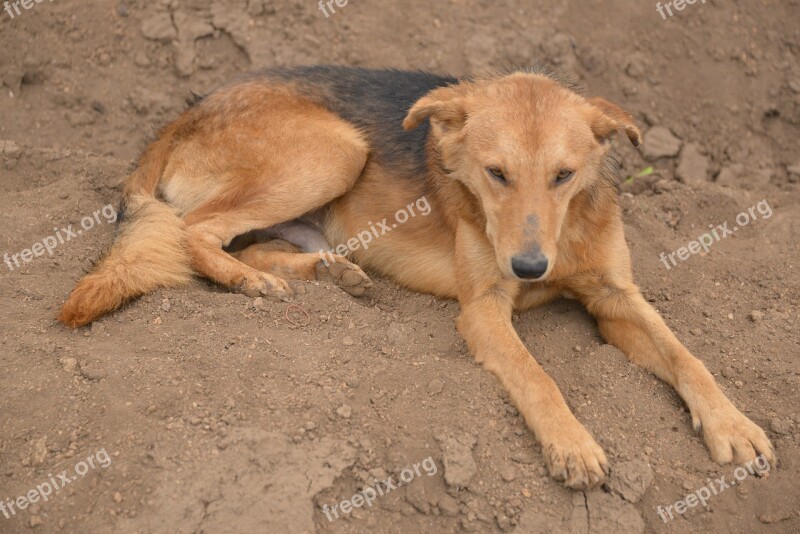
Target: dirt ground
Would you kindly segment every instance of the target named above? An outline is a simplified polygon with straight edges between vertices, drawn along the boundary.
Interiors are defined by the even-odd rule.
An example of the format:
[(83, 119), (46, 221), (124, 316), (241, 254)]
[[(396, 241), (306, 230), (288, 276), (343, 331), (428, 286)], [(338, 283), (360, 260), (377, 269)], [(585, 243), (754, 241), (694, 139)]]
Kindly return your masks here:
[[(353, 0), (326, 18), (313, 0), (24, 1), (19, 14), (0, 13), (0, 244), (9, 257), (31, 248), (43, 255), (0, 265), (0, 532), (499, 532), (534, 533), (743, 532), (800, 532), (800, 333), (798, 329), (800, 232), (800, 3), (796, 0), (702, 0), (661, 17), (653, 1)], [(409, 292), (379, 277), (368, 295), (358, 300), (325, 283), (295, 283), (295, 306), (250, 299), (199, 280), (192, 288), (156, 292), (87, 328), (71, 332), (53, 319), (72, 286), (113, 240), (108, 206), (116, 204), (124, 175), (155, 129), (182, 111), (188, 91), (203, 93), (243, 71), (264, 66), (324, 63), (423, 69), (462, 75), (487, 67), (522, 66), (541, 61), (578, 75), (591, 95), (602, 95), (631, 111), (646, 133), (642, 150), (619, 146), (627, 181), (621, 201), (638, 284), (688, 348), (703, 360), (738, 408), (766, 430), (776, 447), (780, 464), (761, 478), (712, 462), (678, 395), (601, 340), (591, 317), (576, 303), (564, 300), (514, 318), (521, 336), (608, 455), (613, 471), (605, 487), (584, 493), (567, 490), (548, 477), (540, 448), (497, 381), (472, 360), (454, 327), (459, 304)], [(725, 223), (737, 231), (677, 264), (661, 258)], [(716, 494), (671, 519), (661, 510), (711, 484)], [(335, 518), (330, 508), (369, 487), (385, 493)]]

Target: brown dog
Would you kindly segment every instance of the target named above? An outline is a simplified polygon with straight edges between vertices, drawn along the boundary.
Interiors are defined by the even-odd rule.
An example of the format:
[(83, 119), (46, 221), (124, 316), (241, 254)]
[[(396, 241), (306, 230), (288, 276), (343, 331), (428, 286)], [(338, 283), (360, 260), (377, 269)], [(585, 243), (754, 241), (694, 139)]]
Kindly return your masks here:
[[(247, 294), (289, 298), (287, 279), (331, 279), (356, 296), (372, 284), (357, 264), (391, 278), (412, 289), (458, 300), (462, 310), (457, 325), (476, 359), (500, 379), (542, 445), (551, 475), (574, 488), (592, 487), (603, 480), (608, 468), (604, 452), (570, 411), (558, 389), (527, 350), (511, 325), (512, 310), (525, 310), (566, 294), (580, 299), (597, 320), (602, 336), (636, 362), (671, 384), (684, 399), (716, 462), (744, 463), (762, 454), (773, 464), (775, 459), (768, 437), (725, 397), (704, 365), (685, 349), (634, 285), (618, 201), (618, 170), (610, 151), (610, 139), (620, 130), (637, 146), (641, 135), (628, 113), (600, 98), (585, 99), (569, 86), (538, 69), (463, 81), (421, 73), (322, 67), (257, 72), (196, 102), (150, 146), (126, 183), (123, 200), (126, 213), (116, 243), (95, 271), (80, 281), (61, 311), (60, 321), (77, 328), (154, 288), (186, 283), (194, 272)], [(369, 228), (370, 246), (337, 248), (352, 251), (353, 264), (341, 255), (319, 255), (332, 244), (348, 243)], [(419, 206), (423, 198), (430, 214), (387, 222), (389, 216)]]

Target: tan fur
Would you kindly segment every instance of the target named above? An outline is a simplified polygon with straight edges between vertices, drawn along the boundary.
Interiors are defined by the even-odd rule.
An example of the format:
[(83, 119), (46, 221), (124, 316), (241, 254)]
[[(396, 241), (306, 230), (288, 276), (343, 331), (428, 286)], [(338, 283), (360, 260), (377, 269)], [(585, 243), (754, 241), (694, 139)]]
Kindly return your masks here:
[(116, 309), (127, 300), (150, 292), (159, 287), (174, 287), (186, 284), (191, 280), (192, 271), (186, 245), (186, 230), (184, 224), (171, 207), (152, 198), (141, 195), (131, 195), (128, 202), (129, 222), (123, 223), (115, 243), (108, 255), (98, 264), (92, 273), (81, 280), (75, 288), (61, 310), (59, 320), (73, 327), (85, 325), (102, 315)]
[(373, 284), (367, 275), (356, 265), (352, 263), (342, 256), (334, 254), (326, 254), (323, 258), (317, 253), (300, 253), (297, 248), (280, 240), (274, 240), (266, 243), (258, 243), (250, 246), (243, 250), (232, 254), (237, 259), (243, 263), (257, 270), (265, 272), (286, 280), (319, 280), (333, 282), (348, 293), (354, 296), (362, 296)]
[[(577, 296), (595, 316), (604, 338), (674, 387), (684, 399), (716, 462), (747, 462), (762, 453), (773, 464), (776, 458), (766, 434), (736, 409), (719, 389), (709, 371), (680, 343), (635, 286), (611, 169), (607, 169), (610, 138), (621, 131), (637, 146), (641, 135), (629, 114), (605, 99), (585, 99), (539, 73), (519, 73), (478, 79), (431, 91), (410, 109), (403, 125), (409, 130), (429, 119), (431, 126), (427, 149), (428, 172), (425, 180), (410, 180), (399, 166), (387, 166), (370, 157), (370, 146), (360, 131), (289, 85), (245, 82), (214, 93), (203, 104), (186, 112), (148, 151), (126, 186), (126, 196), (154, 212), (136, 215), (97, 270), (80, 282), (62, 310), (61, 320), (72, 326), (85, 324), (131, 297), (159, 286), (186, 281), (189, 270), (250, 295), (290, 296), (286, 279), (330, 279), (357, 296), (371, 285), (357, 264), (391, 278), (410, 288), (459, 300), (461, 311), (457, 326), (477, 361), (498, 377), (540, 442), (551, 474), (574, 489), (592, 487), (603, 481), (609, 465), (602, 449), (571, 412), (556, 385), (539, 366), (512, 327), (511, 314), (565, 295)], [(430, 202), (431, 214), (413, 218), (352, 255), (353, 263), (339, 255), (331, 265), (321, 264), (318, 255), (299, 253), (291, 246), (258, 243), (232, 255), (222, 250), (237, 236), (311, 213), (323, 213), (326, 239), (335, 247), (423, 196)], [(548, 258), (547, 271), (534, 281), (520, 278), (511, 259), (534, 252)], [(159, 193), (181, 216), (152, 198)], [(558, 183), (559, 174), (572, 178)]]

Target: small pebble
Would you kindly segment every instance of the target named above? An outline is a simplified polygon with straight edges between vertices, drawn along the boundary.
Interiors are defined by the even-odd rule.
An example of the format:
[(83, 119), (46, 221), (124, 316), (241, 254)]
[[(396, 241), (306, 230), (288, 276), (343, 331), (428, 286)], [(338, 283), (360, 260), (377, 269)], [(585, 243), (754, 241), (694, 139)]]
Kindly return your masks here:
[(436, 378), (431, 380), (428, 386), (428, 392), (432, 395), (440, 394), (443, 390), (444, 384), (442, 380)]
[(70, 374), (74, 372), (78, 363), (76, 358), (70, 357), (66, 357), (59, 360), (63, 368), (66, 372)]
[(789, 434), (791, 431), (791, 427), (790, 423), (786, 420), (778, 417), (774, 417), (770, 419), (770, 426), (771, 430), (778, 434)]
[(732, 378), (736, 376), (735, 370), (730, 366), (728, 366), (722, 369), (722, 375), (726, 378)]
[(500, 474), (502, 478), (505, 482), (510, 482), (516, 479), (515, 469), (511, 466), (507, 466), (501, 470)]

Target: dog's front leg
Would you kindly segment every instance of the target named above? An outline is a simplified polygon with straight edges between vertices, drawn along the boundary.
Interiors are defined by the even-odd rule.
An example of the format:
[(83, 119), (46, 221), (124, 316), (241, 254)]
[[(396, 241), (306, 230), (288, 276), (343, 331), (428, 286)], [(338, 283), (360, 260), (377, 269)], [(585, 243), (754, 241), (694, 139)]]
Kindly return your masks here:
[(571, 287), (580, 296), (590, 313), (597, 318), (600, 331), (604, 339), (624, 352), (631, 361), (649, 370), (673, 387), (685, 401), (690, 410), (695, 430), (703, 429), (704, 438), (714, 461), (723, 464), (733, 461), (738, 464), (754, 461), (758, 453), (773, 465), (775, 461), (772, 445), (763, 430), (743, 415), (721, 391), (707, 368), (684, 347), (664, 322), (655, 309), (646, 302), (636, 285), (631, 281), (626, 267), (599, 274), (588, 274), (577, 277)]
[(547, 465), (552, 476), (572, 488), (583, 489), (595, 486), (604, 480), (607, 469), (607, 461), (603, 451), (584, 427), (572, 414), (554, 381), (548, 376), (528, 351), (514, 329), (511, 320), (513, 302), (520, 288), (519, 282), (503, 279), (497, 268), (493, 253), (485, 242), (469, 227), (459, 228), (456, 246), (456, 263), (461, 311), (458, 321), (458, 328), (478, 362), (498, 377), (541, 444)]

